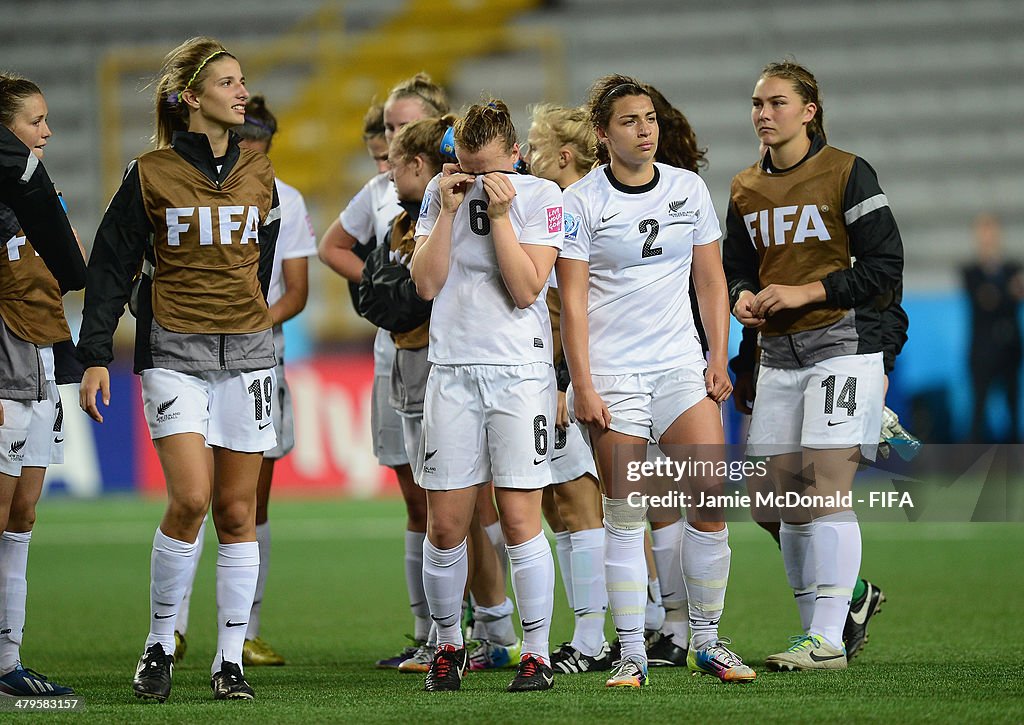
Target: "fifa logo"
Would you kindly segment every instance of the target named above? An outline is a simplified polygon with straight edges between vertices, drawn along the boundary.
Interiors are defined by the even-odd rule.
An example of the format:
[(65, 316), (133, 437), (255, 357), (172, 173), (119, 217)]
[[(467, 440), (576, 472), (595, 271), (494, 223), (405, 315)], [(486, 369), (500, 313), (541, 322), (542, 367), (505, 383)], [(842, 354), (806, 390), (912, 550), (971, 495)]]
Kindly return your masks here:
[[(753, 245), (767, 248), (773, 245), (783, 245), (787, 243), (799, 244), (812, 239), (827, 241), (831, 238), (818, 207), (813, 204), (803, 206), (788, 206), (764, 210), (744, 215), (743, 219)], [(791, 238), (787, 240), (787, 234), (792, 231)]]
[[(181, 236), (198, 224), (198, 237), (200, 246), (208, 246), (214, 244), (214, 211), (212, 207), (201, 206), (197, 207), (174, 207), (165, 209), (165, 219), (167, 227), (167, 242), (169, 246), (181, 246)], [(216, 208), (217, 241), (223, 245), (229, 245), (236, 241), (240, 244), (258, 243), (259, 209), (255, 206), (239, 206), (229, 205)]]

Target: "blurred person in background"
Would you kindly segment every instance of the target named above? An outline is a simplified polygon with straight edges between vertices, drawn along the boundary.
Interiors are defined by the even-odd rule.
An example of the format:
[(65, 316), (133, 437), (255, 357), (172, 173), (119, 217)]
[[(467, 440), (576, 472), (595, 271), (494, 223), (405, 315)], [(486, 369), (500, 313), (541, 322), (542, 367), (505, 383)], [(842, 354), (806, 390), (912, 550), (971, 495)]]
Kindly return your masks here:
[(376, 166), (378, 174), (388, 172), (388, 142), (385, 134), (384, 105), (380, 103), (374, 103), (367, 109), (363, 121), (363, 141), (370, 157)]
[[(1024, 295), (1024, 278), (1020, 262), (1004, 258), (1002, 250), (1002, 230), (999, 219), (994, 214), (982, 214), (974, 220), (975, 261), (963, 268), (962, 275), (970, 306), (970, 343), (969, 362), (972, 384), (973, 407), (970, 432), (972, 442), (1002, 442), (1015, 443), (1020, 441), (1020, 378), (1022, 358), (1022, 339), (1019, 319), (1020, 305)], [(1004, 395), (1010, 424), (1004, 436), (989, 430), (987, 424), (988, 399), (992, 388), (999, 388)]]
[[(54, 696), (74, 694), (72, 688), (51, 682), (43, 675), (22, 666), (20, 652), (26, 616), (28, 552), (47, 466), (64, 462), (64, 415), (57, 384), (80, 382), (82, 369), (75, 359), (71, 333), (64, 314), (60, 286), (34, 248), (11, 208), (0, 202), (0, 222), (5, 232), (13, 230), (0, 251), (0, 470), (0, 670), (0, 696)], [(42, 92), (31, 80), (0, 72), (0, 124), (25, 145), (37, 161), (44, 157), (44, 149), (52, 135), (48, 123), (48, 108)], [(77, 245), (74, 252), (84, 263), (84, 253)], [(64, 210), (58, 208), (52, 214), (66, 217)]]

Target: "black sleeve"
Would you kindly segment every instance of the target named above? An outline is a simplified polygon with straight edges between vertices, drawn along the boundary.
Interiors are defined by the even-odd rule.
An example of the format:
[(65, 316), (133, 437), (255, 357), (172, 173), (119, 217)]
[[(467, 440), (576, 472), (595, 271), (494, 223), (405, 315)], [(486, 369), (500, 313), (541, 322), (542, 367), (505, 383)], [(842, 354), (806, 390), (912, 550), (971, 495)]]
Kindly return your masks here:
[(138, 270), (153, 230), (146, 215), (137, 164), (133, 162), (109, 205), (99, 226), (88, 265), (84, 308), (77, 352), (78, 359), (87, 367), (108, 365), (113, 360), (113, 335), (130, 295), (133, 279)]
[(272, 275), (276, 245), (280, 227), (281, 207), (275, 183), (273, 187), (272, 208), (268, 218), (268, 222), (259, 228), (259, 239), (260, 250), (258, 276), (265, 301), (266, 300)]
[(868, 303), (874, 298), (891, 293), (902, 282), (903, 264), (903, 245), (897, 225), (886, 198), (879, 185), (873, 168), (864, 160), (856, 158), (844, 194), (844, 210), (851, 254), (857, 259), (852, 268), (833, 272), (822, 280), (826, 293), (826, 301), (829, 306), (848, 309)]
[(571, 379), (567, 361), (564, 355), (555, 368), (557, 388), (561, 392), (566, 392), (571, 382)]
[(20, 226), (57, 281), (62, 293), (85, 286), (86, 266), (65, 211), (43, 166), (30, 151), (5, 127), (0, 124), (0, 202), (10, 207), (17, 217)]
[(742, 331), (742, 336), (737, 355), (730, 360), (729, 365), (734, 374), (738, 376), (742, 374), (752, 373), (755, 367), (756, 361), (757, 335), (757, 330), (753, 328), (744, 327)]
[(424, 300), (416, 294), (415, 285), (407, 268), (403, 264), (390, 260), (390, 243), (386, 242), (374, 249), (367, 258), (359, 288), (359, 298), (357, 310), (360, 315), (377, 326), (392, 332), (408, 332), (420, 326), (429, 319), (432, 303)]
[(727, 211), (726, 234), (723, 244), (723, 265), (728, 284), (730, 301), (730, 310), (734, 307), (741, 292), (749, 291), (755, 294), (760, 291), (758, 255), (737, 209), (731, 202)]
[(901, 283), (894, 291), (888, 305), (881, 313), (883, 356), (885, 373), (889, 374), (893, 370), (896, 358), (900, 353), (908, 338), (909, 319), (907, 313), (901, 306), (903, 289)]

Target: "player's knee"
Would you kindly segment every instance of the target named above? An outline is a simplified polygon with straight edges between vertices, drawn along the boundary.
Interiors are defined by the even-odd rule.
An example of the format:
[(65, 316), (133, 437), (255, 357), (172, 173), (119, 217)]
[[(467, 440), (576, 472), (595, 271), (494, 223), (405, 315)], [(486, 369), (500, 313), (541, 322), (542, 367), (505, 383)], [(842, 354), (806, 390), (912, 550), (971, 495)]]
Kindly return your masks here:
[(255, 506), (254, 502), (243, 500), (238, 501), (220, 502), (213, 510), (214, 521), (218, 532), (232, 536), (236, 536), (246, 533), (255, 523)]
[(609, 528), (628, 531), (643, 530), (646, 526), (647, 505), (637, 497), (622, 499), (614, 499), (603, 496), (604, 519)]
[(167, 513), (169, 518), (173, 519), (181, 524), (191, 528), (193, 523), (198, 525), (209, 509), (210, 501), (209, 497), (199, 494), (185, 494), (175, 496), (169, 499)]

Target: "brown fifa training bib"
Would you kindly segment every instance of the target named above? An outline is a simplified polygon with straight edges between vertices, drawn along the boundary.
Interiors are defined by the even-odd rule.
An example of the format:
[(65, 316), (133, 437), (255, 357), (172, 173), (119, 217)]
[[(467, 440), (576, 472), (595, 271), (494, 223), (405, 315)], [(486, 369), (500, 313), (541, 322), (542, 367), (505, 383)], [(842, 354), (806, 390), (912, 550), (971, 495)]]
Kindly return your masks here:
[(0, 253), (0, 317), (11, 332), (21, 339), (39, 346), (45, 346), (72, 339), (71, 333), (65, 318), (60, 290), (57, 282), (22, 231), (6, 241), (5, 247)]

